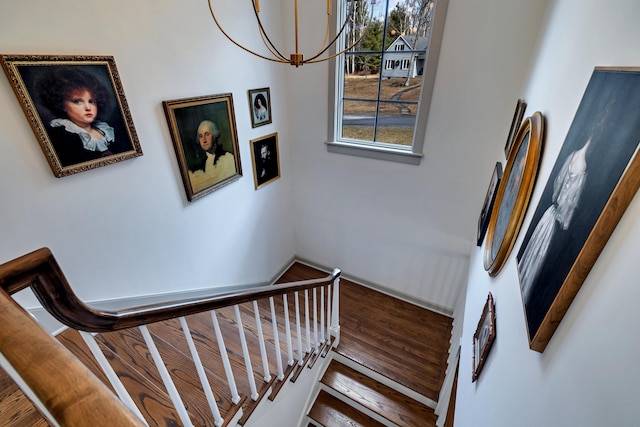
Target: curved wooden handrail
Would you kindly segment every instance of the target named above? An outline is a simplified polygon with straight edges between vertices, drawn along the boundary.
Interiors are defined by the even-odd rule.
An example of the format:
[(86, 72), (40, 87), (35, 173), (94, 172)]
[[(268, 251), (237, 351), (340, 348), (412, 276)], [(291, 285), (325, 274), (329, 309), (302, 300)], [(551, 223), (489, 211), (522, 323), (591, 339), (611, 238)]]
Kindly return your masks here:
[(26, 288), (30, 287), (44, 308), (60, 322), (75, 329), (90, 332), (108, 332), (194, 314), (204, 311), (213, 310), (259, 299), (312, 288), (331, 282), (340, 276), (340, 269), (335, 269), (325, 278), (268, 286), (262, 286), (246, 290), (227, 292), (207, 297), (200, 297), (165, 303), (161, 303), (114, 311), (100, 310), (84, 304), (74, 293), (50, 250), (46, 248), (42, 248), (0, 266), (0, 286), (10, 294)]
[(78, 427), (89, 426), (140, 426), (144, 425), (90, 370), (77, 359), (62, 345), (36, 323), (4, 290), (0, 290), (0, 341), (2, 357), (19, 376), (22, 384), (27, 386), (44, 411), (61, 426)]

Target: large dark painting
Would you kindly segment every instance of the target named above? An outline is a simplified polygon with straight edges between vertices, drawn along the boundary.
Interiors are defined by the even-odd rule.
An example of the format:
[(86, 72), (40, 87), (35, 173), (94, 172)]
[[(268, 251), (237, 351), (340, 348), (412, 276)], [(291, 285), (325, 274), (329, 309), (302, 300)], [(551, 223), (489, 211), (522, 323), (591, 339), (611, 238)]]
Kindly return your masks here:
[(636, 153), (640, 139), (640, 69), (595, 68), (542, 195), (517, 257), (518, 272), (531, 349), (543, 351), (639, 186), (640, 168)]

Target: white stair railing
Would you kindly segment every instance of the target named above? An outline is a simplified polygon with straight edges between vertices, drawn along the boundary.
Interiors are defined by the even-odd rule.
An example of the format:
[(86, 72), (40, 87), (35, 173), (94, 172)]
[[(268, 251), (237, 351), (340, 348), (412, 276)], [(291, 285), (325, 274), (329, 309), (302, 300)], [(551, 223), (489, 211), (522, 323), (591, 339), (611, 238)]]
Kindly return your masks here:
[(288, 302), (287, 294), (283, 294), (284, 317), (285, 321), (286, 340), (287, 344), (288, 354), (288, 365), (293, 366), (295, 362), (293, 356), (293, 349), (291, 333), (291, 328), (289, 315)]
[(224, 340), (219, 324), (215, 310), (210, 312), (220, 353), (223, 363), (223, 365), (232, 397), (232, 403), (237, 404), (240, 402), (241, 398), (238, 391), (234, 375), (230, 363)]
[(260, 352), (263, 366), (264, 376), (264, 381), (267, 382), (271, 381), (271, 375), (269, 371), (269, 367), (266, 349), (265, 342), (259, 311), (258, 303), (255, 299), (253, 302), (254, 314), (255, 312), (256, 327), (258, 332), (258, 336)]
[(307, 345), (306, 349), (306, 353), (311, 353), (312, 350), (311, 345), (310, 321), (309, 308), (309, 292), (307, 288), (305, 291), (305, 323), (306, 341)]
[(280, 345), (279, 333), (276, 313), (275, 308), (274, 297), (269, 298), (273, 329), (275, 347), (277, 370), (277, 379), (281, 382), (284, 378), (284, 374), (282, 362), (282, 357)]
[(294, 292), (295, 300), (295, 308), (296, 330), (297, 337), (298, 355), (298, 365), (303, 367), (304, 363), (304, 354), (302, 342), (301, 323), (300, 318), (299, 297), (298, 292)]
[(185, 406), (174, 383), (152, 338), (146, 325), (141, 325), (139, 328), (149, 351), (156, 366), (170, 398), (175, 408), (182, 423), (186, 427), (192, 427), (193, 425)]
[(122, 383), (120, 379), (114, 370), (108, 362), (104, 354), (95, 340), (94, 335), (88, 332), (79, 331), (81, 337), (88, 347), (109, 381), (117, 395), (120, 399), (133, 413), (137, 415), (144, 424), (148, 426), (148, 424), (139, 409)]
[(251, 392), (251, 397), (254, 401), (259, 398), (259, 394), (257, 390), (256, 384), (246, 339), (241, 316), (238, 305), (234, 305), (234, 311), (236, 316), (236, 320), (238, 328), (239, 338), (240, 338), (245, 366)]
[[(181, 424), (192, 427), (191, 417), (204, 417), (206, 425), (221, 426), (248, 415), (260, 398), (255, 382), (245, 326), (250, 333), (252, 350), (257, 339), (266, 383), (275, 381), (270, 370), (267, 345), (273, 345), (276, 359), (277, 379), (281, 381), (294, 370), (295, 379), (303, 370), (295, 369), (294, 352), (298, 353), (298, 366), (304, 366), (306, 358), (334, 336), (339, 340), (338, 287), (339, 270), (335, 270), (329, 277), (228, 292), (179, 301), (165, 302), (115, 311), (109, 311), (87, 306), (74, 293), (49, 249), (43, 248), (0, 266), (0, 296), (7, 294), (2, 306), (18, 306), (9, 296), (29, 287), (47, 311), (63, 324), (78, 331), (123, 404), (75, 357), (50, 335), (40, 333), (37, 324), (28, 329), (29, 336), (49, 352), (56, 372), (70, 370), (72, 378), (85, 378), (86, 387), (93, 399), (83, 400), (67, 377), (47, 372), (35, 379), (28, 375), (38, 367), (34, 360), (49, 362), (44, 355), (36, 357), (24, 339), (14, 346), (11, 338), (22, 334), (5, 334), (0, 342), (0, 362), (9, 367), (11, 377), (32, 396), (56, 396), (48, 399), (34, 399), (53, 425), (85, 426), (89, 419), (100, 425), (97, 416), (103, 406), (119, 425), (156, 425), (167, 420), (144, 419), (145, 415), (152, 418), (157, 411), (146, 406), (148, 395), (137, 379), (122, 381), (118, 376), (152, 374), (145, 382), (162, 382)], [(184, 356), (177, 369), (191, 368), (183, 363), (193, 363), (200, 382), (189, 385), (202, 390), (188, 390), (189, 398), (180, 396), (176, 383), (182, 387), (190, 383), (168, 371), (181, 357), (176, 350)], [(217, 385), (211, 380), (222, 376), (215, 358), (213, 339), (200, 320), (190, 325), (189, 315), (210, 314), (229, 393), (225, 389), (224, 379)], [(130, 349), (130, 339), (138, 334), (126, 334), (119, 337), (125, 348), (105, 337), (97, 340), (95, 335), (104, 332), (114, 333), (138, 327), (148, 353)], [(215, 312), (233, 309), (242, 355), (226, 349), (224, 334), (232, 333), (233, 316)], [(241, 366), (243, 358), (248, 381), (241, 386), (247, 389), (253, 402), (242, 398), (232, 370), (231, 355), (235, 366)], [(178, 330), (168, 323), (166, 331), (171, 337), (165, 346), (161, 326), (155, 327), (153, 336), (146, 325), (177, 318), (185, 341), (173, 333)], [(262, 324), (270, 319), (260, 317), (259, 300), (269, 298), (273, 336), (267, 338)], [(278, 316), (283, 314), (288, 367), (284, 372)], [(27, 322), (17, 313), (2, 320), (10, 332)], [(256, 329), (252, 327), (250, 310), (241, 313), (239, 304), (252, 303)], [(295, 313), (290, 313), (287, 293), (293, 293), (295, 298)], [(275, 297), (282, 296), (283, 313), (276, 312)], [(149, 355), (157, 369), (160, 379), (146, 365)], [(304, 328), (302, 324), (300, 294), (304, 290)], [(204, 393), (206, 404), (199, 407), (198, 393)], [(29, 354), (27, 363), (15, 355)], [(197, 411), (190, 415), (185, 401)], [(218, 401), (226, 402), (224, 415)], [(294, 332), (297, 346), (295, 351), (292, 342)], [(133, 358), (121, 363), (120, 356)], [(220, 321), (223, 317), (225, 322), (223, 331)], [(64, 411), (72, 407), (73, 415)], [(211, 417), (205, 414), (207, 404)], [(274, 388), (261, 386), (261, 391)], [(133, 359), (140, 354), (142, 361)], [(56, 402), (70, 402), (60, 406)], [(169, 355), (160, 353), (169, 349)], [(320, 302), (317, 296), (320, 286)], [(130, 385), (136, 388), (128, 391)]]
[(191, 356), (197, 371), (199, 379), (207, 400), (207, 402), (214, 418), (214, 425), (217, 427), (221, 427), (224, 421), (221, 415), (203, 366), (196, 348), (185, 318), (180, 316), (179, 320), (190, 351)]

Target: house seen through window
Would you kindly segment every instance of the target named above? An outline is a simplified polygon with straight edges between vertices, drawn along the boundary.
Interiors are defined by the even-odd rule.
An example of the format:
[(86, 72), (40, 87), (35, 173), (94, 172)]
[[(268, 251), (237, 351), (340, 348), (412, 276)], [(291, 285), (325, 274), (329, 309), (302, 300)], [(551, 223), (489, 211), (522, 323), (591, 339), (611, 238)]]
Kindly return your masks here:
[[(343, 48), (354, 45), (336, 60), (334, 127), (333, 140), (337, 143), (421, 154), (426, 124), (426, 114), (421, 114), (420, 109), (428, 107), (432, 88), (438, 49), (434, 49), (434, 43), (439, 44), (440, 33), (434, 37), (433, 30), (440, 19), (444, 20), (444, 12), (439, 19), (437, 12), (439, 7), (446, 8), (446, 0), (341, 0), (346, 23), (342, 44)], [(422, 90), (425, 85), (429, 86), (427, 91)]]

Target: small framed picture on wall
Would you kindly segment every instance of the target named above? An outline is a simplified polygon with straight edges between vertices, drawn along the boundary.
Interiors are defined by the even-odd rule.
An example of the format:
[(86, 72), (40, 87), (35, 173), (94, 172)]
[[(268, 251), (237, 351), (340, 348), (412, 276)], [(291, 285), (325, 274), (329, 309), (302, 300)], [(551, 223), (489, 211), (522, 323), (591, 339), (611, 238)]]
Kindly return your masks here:
[(250, 110), (251, 114), (252, 128), (254, 128), (268, 124), (273, 122), (272, 121), (270, 95), (270, 88), (262, 88), (250, 90), (248, 92)]
[(280, 167), (278, 147), (278, 137), (277, 133), (273, 133), (250, 141), (253, 164), (255, 189), (260, 188), (280, 178)]

